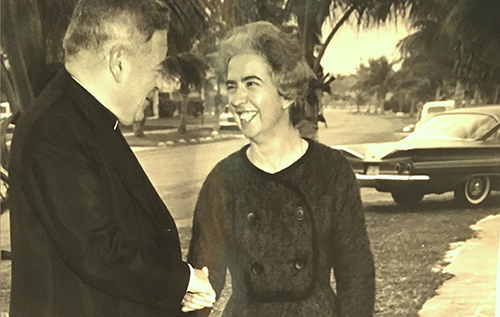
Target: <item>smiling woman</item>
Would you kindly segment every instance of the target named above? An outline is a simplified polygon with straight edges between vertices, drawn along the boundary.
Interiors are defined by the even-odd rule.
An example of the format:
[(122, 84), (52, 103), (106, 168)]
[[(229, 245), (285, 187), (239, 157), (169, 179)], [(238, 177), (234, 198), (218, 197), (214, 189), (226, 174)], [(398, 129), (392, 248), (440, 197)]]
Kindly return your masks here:
[[(284, 33), (268, 22), (257, 22), (233, 29), (221, 45), (222, 68), (226, 74), (229, 106), (239, 127), (250, 143), (218, 163), (208, 176), (200, 192), (194, 215), (192, 239), (187, 260), (196, 268), (205, 266), (209, 268), (211, 282), (219, 297), (224, 285), (226, 269), (230, 271), (232, 279), (232, 293), (224, 312), (224, 316), (372, 316), (374, 303), (374, 266), (364, 220), (364, 215), (354, 174), (341, 153), (313, 140), (301, 138), (295, 125), (300, 119), (301, 107), (309, 79), (313, 76), (305, 61), (296, 35)], [(333, 267), (337, 286), (336, 292), (330, 286), (330, 272)]]

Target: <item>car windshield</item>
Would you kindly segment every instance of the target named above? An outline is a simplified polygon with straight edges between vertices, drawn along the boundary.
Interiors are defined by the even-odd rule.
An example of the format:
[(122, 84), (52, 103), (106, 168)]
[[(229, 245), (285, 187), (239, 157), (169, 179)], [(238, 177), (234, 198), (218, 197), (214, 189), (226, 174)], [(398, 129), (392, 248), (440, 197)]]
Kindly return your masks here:
[(406, 138), (407, 139), (441, 139), (464, 140), (476, 140), (482, 137), (488, 132), (497, 124), (496, 120), (492, 117), (484, 114), (457, 113), (455, 114), (446, 114), (435, 116)]

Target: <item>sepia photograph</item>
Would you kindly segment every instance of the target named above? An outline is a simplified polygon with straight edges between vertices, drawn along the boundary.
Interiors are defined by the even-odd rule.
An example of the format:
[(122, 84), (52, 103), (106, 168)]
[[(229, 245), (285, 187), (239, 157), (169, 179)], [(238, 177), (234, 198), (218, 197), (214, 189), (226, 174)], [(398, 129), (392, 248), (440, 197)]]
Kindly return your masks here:
[(500, 317), (500, 115), (500, 2), (496, 0), (1, 0), (1, 281), (0, 317), (113, 316), (319, 317)]

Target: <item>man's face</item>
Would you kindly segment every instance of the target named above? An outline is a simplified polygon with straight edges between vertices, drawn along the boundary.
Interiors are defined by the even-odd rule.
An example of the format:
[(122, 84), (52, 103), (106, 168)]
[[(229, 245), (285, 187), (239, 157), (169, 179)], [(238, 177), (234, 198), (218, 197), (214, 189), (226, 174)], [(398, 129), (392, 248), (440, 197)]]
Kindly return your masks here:
[(167, 31), (156, 31), (148, 42), (138, 44), (133, 50), (128, 59), (129, 70), (126, 74), (122, 86), (123, 95), (121, 98), (123, 102), (123, 124), (131, 124), (138, 113), (144, 110), (144, 101), (149, 93), (157, 86), (157, 80), (163, 67), (162, 63), (166, 57), (167, 49)]
[(252, 53), (247, 54), (243, 54), (232, 57), (228, 65), (227, 88), (230, 107), (235, 117), (239, 127), (245, 136), (251, 140), (258, 141), (264, 138), (272, 137), (282, 129), (285, 129), (289, 122), (288, 112), (282, 109), (288, 105), (289, 101), (285, 100), (278, 92), (278, 89), (271, 76), (271, 68), (260, 55)]

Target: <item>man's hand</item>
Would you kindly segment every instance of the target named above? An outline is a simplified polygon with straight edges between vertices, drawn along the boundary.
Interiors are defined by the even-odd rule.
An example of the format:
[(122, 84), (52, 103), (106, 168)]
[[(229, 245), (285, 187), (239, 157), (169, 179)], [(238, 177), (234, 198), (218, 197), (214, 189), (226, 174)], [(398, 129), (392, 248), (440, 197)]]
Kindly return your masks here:
[(202, 309), (206, 307), (212, 307), (215, 300), (215, 292), (212, 287), (210, 283), (208, 278), (209, 272), (207, 267), (203, 267), (202, 270), (194, 269), (194, 278), (182, 302), (182, 311), (185, 312)]

